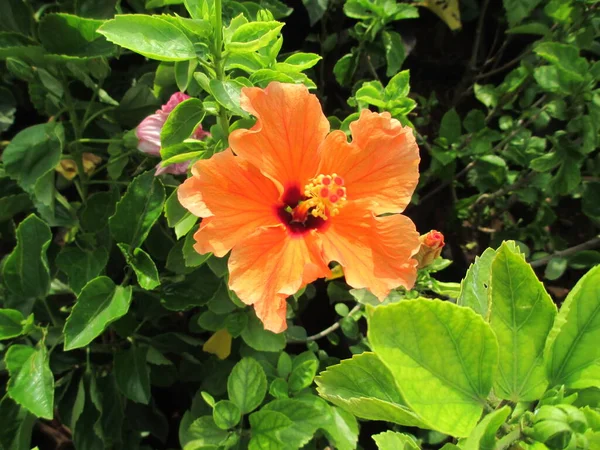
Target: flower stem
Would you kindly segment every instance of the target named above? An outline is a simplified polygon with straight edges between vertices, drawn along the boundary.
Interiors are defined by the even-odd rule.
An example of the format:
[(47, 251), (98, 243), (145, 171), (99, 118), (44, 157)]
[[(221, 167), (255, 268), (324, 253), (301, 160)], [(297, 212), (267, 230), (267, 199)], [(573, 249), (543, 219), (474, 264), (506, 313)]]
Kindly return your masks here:
[[(214, 55), (215, 75), (217, 80), (224, 81), (225, 77), (224, 70), (224, 60), (222, 50), (223, 43), (222, 42), (223, 29), (222, 20), (222, 0), (215, 0), (215, 44)], [(227, 139), (229, 134), (229, 118), (226, 109), (221, 105), (219, 105), (219, 124), (222, 130), (225, 139)]]

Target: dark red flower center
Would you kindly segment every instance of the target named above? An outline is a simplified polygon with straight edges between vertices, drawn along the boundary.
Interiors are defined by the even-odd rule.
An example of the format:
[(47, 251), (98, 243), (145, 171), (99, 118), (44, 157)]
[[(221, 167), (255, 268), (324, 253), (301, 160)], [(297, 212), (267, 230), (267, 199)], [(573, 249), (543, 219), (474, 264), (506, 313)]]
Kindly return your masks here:
[(306, 202), (309, 198), (302, 194), (299, 186), (289, 186), (284, 192), (282, 199), (282, 203), (276, 206), (276, 213), (281, 221), (291, 233), (301, 235), (315, 229), (322, 229), (328, 222), (321, 217), (316, 217), (311, 214), (305, 214), (301, 217), (293, 213), (302, 202)]

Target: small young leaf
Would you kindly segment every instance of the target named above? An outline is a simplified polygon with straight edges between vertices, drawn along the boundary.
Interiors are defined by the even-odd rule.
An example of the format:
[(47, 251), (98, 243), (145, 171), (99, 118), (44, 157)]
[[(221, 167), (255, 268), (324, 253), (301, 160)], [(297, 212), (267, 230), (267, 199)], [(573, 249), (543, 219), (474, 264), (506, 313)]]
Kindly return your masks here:
[(375, 441), (379, 450), (419, 450), (416, 441), (407, 434), (391, 431), (387, 431), (372, 436), (374, 441)]
[(292, 392), (296, 393), (311, 385), (314, 378), (317, 372), (319, 365), (318, 361), (314, 360), (308, 360), (303, 362), (298, 366), (294, 368), (289, 377), (289, 387)]
[(266, 46), (276, 38), (284, 24), (273, 20), (268, 22), (251, 22), (243, 24), (236, 29), (233, 33), (230, 41), (226, 45), (227, 50), (235, 52), (254, 52)]
[(214, 405), (213, 414), (213, 418), (217, 426), (222, 429), (225, 430), (235, 427), (241, 419), (241, 415), (240, 408), (234, 403), (228, 400), (221, 400)]
[(478, 257), (476, 257), (474, 262), (468, 269), (465, 277), (461, 283), (461, 290), (457, 301), (457, 305), (469, 307), (487, 320), (489, 308), (489, 292), (491, 272), (491, 264), (496, 254), (495, 250), (488, 248)]

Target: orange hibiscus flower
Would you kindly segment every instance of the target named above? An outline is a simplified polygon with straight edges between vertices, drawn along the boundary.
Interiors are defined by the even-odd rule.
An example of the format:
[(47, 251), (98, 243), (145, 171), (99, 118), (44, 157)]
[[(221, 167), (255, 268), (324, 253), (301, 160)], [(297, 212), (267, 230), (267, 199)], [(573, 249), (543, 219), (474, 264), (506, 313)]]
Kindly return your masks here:
[(380, 216), (385, 213), (401, 213), (409, 202), (418, 180), (419, 152), (411, 129), (403, 126), (386, 112), (380, 114), (363, 109), (359, 119), (351, 124), (352, 143), (341, 130), (329, 133), (330, 127), (317, 98), (303, 86), (273, 82), (266, 88), (242, 88), (241, 107), (258, 118), (252, 129), (238, 129), (231, 133), (229, 140), (230, 148), (194, 165), (191, 176), (179, 187), (178, 196), (182, 205), (204, 220), (195, 235), (195, 249), (201, 254), (211, 252), (220, 258), (231, 251), (229, 262), (229, 285), (244, 303), (252, 305), (267, 330), (280, 332), (286, 329), (286, 298), (315, 279), (331, 275), (328, 265), (333, 260), (343, 266), (347, 284), (356, 288), (367, 288), (382, 301), (393, 288), (400, 286), (411, 288), (416, 278), (416, 260), (411, 258), (420, 248), (419, 236), (411, 220), (400, 214)]

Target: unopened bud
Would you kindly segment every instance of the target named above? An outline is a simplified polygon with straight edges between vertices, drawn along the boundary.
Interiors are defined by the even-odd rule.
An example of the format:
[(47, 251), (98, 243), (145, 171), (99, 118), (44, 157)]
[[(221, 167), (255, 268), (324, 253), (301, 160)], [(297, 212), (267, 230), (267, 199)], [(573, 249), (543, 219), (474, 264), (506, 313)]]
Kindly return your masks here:
[(429, 266), (436, 258), (440, 256), (442, 249), (445, 244), (443, 235), (440, 231), (432, 230), (429, 232), (419, 237), (421, 244), (418, 252), (414, 257), (418, 262), (418, 268), (423, 268)]

